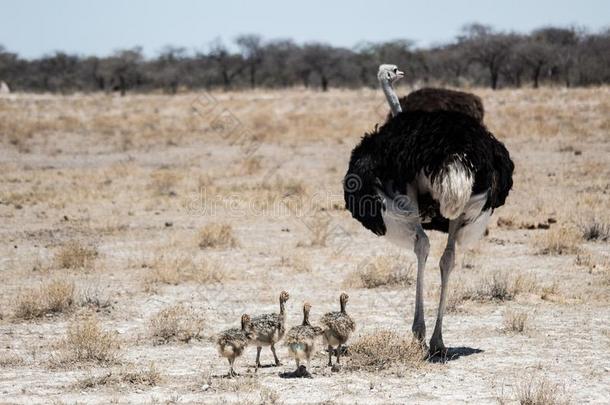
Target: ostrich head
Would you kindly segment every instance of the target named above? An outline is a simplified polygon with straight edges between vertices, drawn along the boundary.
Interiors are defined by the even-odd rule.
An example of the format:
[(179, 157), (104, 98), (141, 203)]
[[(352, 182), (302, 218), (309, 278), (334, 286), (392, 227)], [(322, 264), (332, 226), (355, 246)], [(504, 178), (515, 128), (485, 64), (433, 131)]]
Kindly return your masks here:
[(311, 307), (311, 305), (309, 302), (305, 302), (303, 306), (303, 320), (302, 325), (310, 325), (309, 319), (309, 315)]
[(340, 296), (340, 304), (341, 312), (345, 312), (346, 303), (348, 302), (349, 298), (348, 294), (344, 293), (343, 292)]
[(282, 291), (280, 295), (280, 302), (285, 303), (289, 298), (289, 296), (288, 292), (284, 291)]
[(379, 68), (377, 77), (380, 82), (388, 82), (390, 85), (397, 81), (404, 77), (404, 72), (400, 71), (396, 65), (390, 64), (381, 64)]
[(404, 73), (398, 69), (396, 65), (390, 64), (380, 64), (377, 77), (391, 109), (392, 115), (395, 116), (399, 114), (402, 110), (397, 96), (392, 86), (394, 82), (399, 80), (404, 77)]
[(245, 314), (243, 314), (241, 318), (241, 326), (242, 330), (249, 330), (251, 325), (251, 319), (249, 315)]

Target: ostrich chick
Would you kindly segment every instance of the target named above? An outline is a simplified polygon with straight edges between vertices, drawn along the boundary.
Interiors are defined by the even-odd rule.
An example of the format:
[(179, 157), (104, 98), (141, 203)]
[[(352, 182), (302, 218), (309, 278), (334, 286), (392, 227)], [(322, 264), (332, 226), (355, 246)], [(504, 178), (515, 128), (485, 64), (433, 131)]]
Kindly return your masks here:
[(262, 346), (269, 346), (273, 354), (276, 366), (282, 365), (276, 353), (274, 345), (285, 335), (286, 323), (285, 303), (289, 299), (289, 295), (286, 291), (282, 291), (279, 298), (280, 309), (279, 313), (264, 314), (257, 316), (252, 319), (252, 328), (255, 334), (254, 344), (257, 346), (256, 367), (256, 371), (260, 365), (260, 355)]
[(332, 366), (332, 358), (333, 346), (337, 346), (336, 352), (337, 364), (340, 364), (341, 345), (345, 343), (349, 338), (350, 334), (355, 330), (355, 324), (352, 318), (346, 313), (346, 304), (349, 298), (349, 296), (345, 293), (340, 294), (340, 311), (330, 312), (325, 314), (320, 321), (324, 328), (324, 333), (323, 335), (325, 344), (327, 344), (329, 353), (328, 366)]
[(240, 356), (254, 337), (250, 316), (244, 313), (241, 318), (241, 328), (232, 328), (219, 333), (217, 341), (219, 353), (221, 356), (227, 358), (230, 365), (228, 376), (233, 377), (238, 375), (233, 368), (236, 358)]
[(309, 321), (309, 313), (311, 308), (310, 304), (306, 302), (303, 307), (303, 320), (302, 324), (291, 328), (288, 332), (285, 339), (285, 344), (288, 348), (290, 354), (294, 357), (297, 368), (295, 374), (302, 375), (302, 369), (300, 366), (300, 360), (307, 360), (308, 369), (310, 366), (310, 360), (315, 348), (315, 339), (323, 333), (323, 329), (317, 326), (312, 326)]

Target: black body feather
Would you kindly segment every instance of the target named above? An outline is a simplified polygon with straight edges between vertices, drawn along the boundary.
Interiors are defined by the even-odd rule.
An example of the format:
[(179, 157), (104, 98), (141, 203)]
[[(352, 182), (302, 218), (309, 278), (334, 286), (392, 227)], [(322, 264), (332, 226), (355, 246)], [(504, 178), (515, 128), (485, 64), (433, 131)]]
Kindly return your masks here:
[[(404, 111), (371, 133), (364, 136), (359, 144), (353, 149), (347, 173), (344, 180), (344, 195), (346, 207), (358, 221), (377, 235), (385, 235), (386, 229), (381, 213), (383, 203), (376, 190), (387, 184), (393, 184), (397, 193), (405, 194), (407, 185), (422, 171), (434, 181), (452, 160), (458, 157), (470, 170), (474, 176), (473, 195), (488, 191), (488, 198), (484, 209), (496, 208), (504, 204), (512, 185), (513, 163), (506, 148), (476, 118), (459, 112), (447, 111)], [(421, 225), (425, 228), (447, 232), (448, 220), (441, 216), (437, 202), (426, 194), (418, 196), (420, 216), (428, 219)]]
[[(400, 98), (399, 101), (402, 111), (453, 111), (462, 113), (470, 116), (474, 118), (479, 122), (483, 122), (484, 114), (484, 107), (481, 98), (471, 93), (440, 88), (422, 88)], [(391, 112), (385, 121), (387, 121), (392, 117)]]

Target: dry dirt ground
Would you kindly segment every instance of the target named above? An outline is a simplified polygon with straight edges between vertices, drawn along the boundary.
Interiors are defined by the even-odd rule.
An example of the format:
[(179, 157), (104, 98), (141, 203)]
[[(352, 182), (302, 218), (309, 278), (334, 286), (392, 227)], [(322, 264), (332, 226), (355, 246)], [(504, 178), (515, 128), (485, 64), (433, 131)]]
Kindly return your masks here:
[[(488, 236), (470, 251), (461, 252), (450, 284), (452, 290), (444, 330), (445, 342), (451, 349), (446, 361), (430, 361), (404, 353), (410, 349), (395, 339), (375, 341), (375, 334), (391, 331), (409, 340), (415, 292), (413, 281), (414, 254), (397, 249), (364, 229), (344, 210), (341, 183), (353, 145), (386, 114), (387, 108), (379, 90), (315, 92), (304, 90), (164, 95), (9, 95), (0, 97), (0, 403), (17, 403), (609, 403), (610, 396), (610, 87), (593, 89), (473, 90), (485, 101), (487, 125), (509, 149), (516, 165), (515, 184), (506, 205), (495, 212)], [(212, 336), (225, 328), (238, 326), (240, 315), (277, 311), (279, 292), (288, 290), (288, 326), (300, 324), (303, 301), (311, 302), (314, 322), (327, 311), (338, 309), (339, 293), (349, 293), (348, 310), (358, 325), (342, 370), (331, 373), (321, 344), (312, 363), (313, 379), (287, 379), (278, 374), (295, 369), (283, 345), (277, 348), (284, 365), (253, 370), (256, 348), (249, 348), (237, 362), (238, 379), (225, 379), (228, 363), (218, 355)], [(438, 263), (445, 237), (432, 232), (426, 279), (426, 315), (429, 335), (433, 328), (440, 281)], [(261, 352), (264, 366), (273, 362), (268, 347)], [(380, 354), (363, 359), (362, 350)]]

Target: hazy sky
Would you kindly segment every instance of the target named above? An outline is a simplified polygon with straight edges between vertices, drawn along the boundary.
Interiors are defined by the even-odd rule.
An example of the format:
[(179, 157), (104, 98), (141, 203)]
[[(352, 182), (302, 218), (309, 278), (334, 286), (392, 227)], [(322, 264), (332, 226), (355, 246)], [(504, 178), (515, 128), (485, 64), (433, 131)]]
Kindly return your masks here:
[(545, 25), (583, 25), (595, 31), (610, 26), (610, 0), (430, 0), (426, 1), (386, 0), (363, 1), (355, 0), (272, 0), (250, 1), (225, 0), (207, 1), (183, 0), (166, 1), (156, 0), (0, 0), (0, 43), (10, 50), (30, 58), (60, 50), (72, 53), (106, 55), (117, 49), (141, 45), (147, 55), (152, 56), (168, 44), (200, 49), (217, 36), (229, 42), (241, 33), (258, 33), (267, 38), (294, 38), (297, 42), (324, 41), (336, 45), (351, 47), (360, 41), (377, 41), (408, 37), (423, 46), (451, 40), (464, 24), (474, 21), (492, 25), (496, 28), (523, 32)]

